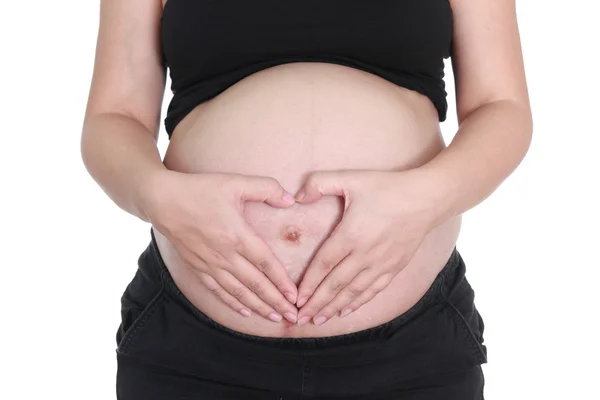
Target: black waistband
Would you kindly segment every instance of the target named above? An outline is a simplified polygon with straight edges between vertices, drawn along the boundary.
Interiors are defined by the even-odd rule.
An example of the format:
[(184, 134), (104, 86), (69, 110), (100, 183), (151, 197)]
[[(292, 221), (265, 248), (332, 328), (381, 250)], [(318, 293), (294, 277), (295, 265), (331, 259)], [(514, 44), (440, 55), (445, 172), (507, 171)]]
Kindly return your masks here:
[(251, 335), (233, 330), (218, 323), (198, 309), (187, 299), (177, 286), (168, 270), (159, 250), (154, 233), (151, 227), (151, 241), (143, 256), (149, 258), (149, 273), (156, 279), (161, 281), (167, 293), (191, 311), (203, 325), (211, 329), (239, 340), (248, 342), (267, 347), (289, 349), (313, 349), (332, 348), (354, 344), (367, 344), (378, 339), (384, 339), (398, 331), (401, 327), (434, 304), (442, 301), (441, 293), (449, 290), (465, 274), (465, 265), (456, 247), (455, 246), (447, 262), (424, 295), (409, 310), (388, 322), (371, 328), (351, 333), (327, 337), (295, 338), (286, 338), (266, 337)]

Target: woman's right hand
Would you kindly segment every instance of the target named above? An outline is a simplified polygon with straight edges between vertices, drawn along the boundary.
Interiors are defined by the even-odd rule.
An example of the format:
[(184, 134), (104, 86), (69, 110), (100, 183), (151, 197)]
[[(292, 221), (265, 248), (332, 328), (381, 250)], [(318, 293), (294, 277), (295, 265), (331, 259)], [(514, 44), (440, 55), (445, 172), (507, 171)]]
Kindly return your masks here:
[(253, 311), (277, 323), (284, 317), (295, 324), (297, 316), (296, 298), (297, 288), (280, 262), (269, 247), (246, 222), (243, 215), (245, 202), (250, 201), (264, 202), (276, 208), (287, 208), (296, 203), (292, 194), (288, 194), (275, 178), (219, 173), (206, 173), (195, 174), (166, 170), (155, 173), (143, 194), (143, 210), (153, 227), (166, 237), (182, 259), (197, 273), (204, 285), (234, 310), (247, 317)]

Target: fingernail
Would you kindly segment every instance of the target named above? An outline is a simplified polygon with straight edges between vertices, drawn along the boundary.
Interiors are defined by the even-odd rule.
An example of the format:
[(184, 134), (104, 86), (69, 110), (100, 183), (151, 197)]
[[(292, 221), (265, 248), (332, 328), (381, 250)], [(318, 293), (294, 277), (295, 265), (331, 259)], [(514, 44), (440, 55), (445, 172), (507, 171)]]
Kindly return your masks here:
[(295, 296), (291, 293), (290, 292), (286, 292), (284, 295), (290, 303), (295, 304), (296, 300), (296, 296)]
[(297, 321), (297, 316), (294, 314), (290, 312), (285, 312), (287, 313), (284, 313), (285, 318), (292, 323), (296, 323)]
[(296, 304), (299, 309), (301, 307), (307, 302), (308, 298), (309, 297), (304, 296), (300, 298)]
[(323, 323), (327, 320), (327, 317), (323, 316), (318, 316), (320, 317), (316, 317), (314, 320), (315, 325), (319, 325)]
[(301, 191), (296, 194), (295, 201), (302, 201), (304, 198), (306, 194), (305, 190), (303, 188)]
[(348, 308), (346, 309), (345, 309), (341, 312), (340, 316), (342, 317), (346, 316), (352, 312), (353, 310)]
[(243, 316), (247, 317), (251, 316), (251, 311), (247, 309), (242, 309), (239, 311)]
[(304, 325), (310, 321), (310, 317), (308, 316), (304, 316), (299, 319), (298, 324), (299, 325), (301, 326)]
[(275, 322), (280, 322), (282, 320), (282, 316), (279, 314), (275, 312), (273, 312), (268, 315), (268, 317), (269, 319)]
[(286, 191), (285, 193), (284, 191), (283, 197), (282, 197), (285, 202), (290, 204), (295, 203), (296, 199), (293, 195)]

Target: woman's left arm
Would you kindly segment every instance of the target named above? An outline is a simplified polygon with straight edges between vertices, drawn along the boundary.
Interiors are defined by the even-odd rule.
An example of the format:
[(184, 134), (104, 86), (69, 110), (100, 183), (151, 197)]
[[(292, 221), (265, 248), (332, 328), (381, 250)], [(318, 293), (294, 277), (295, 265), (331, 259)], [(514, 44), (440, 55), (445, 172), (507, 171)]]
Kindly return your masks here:
[(445, 221), (474, 207), (488, 197), (520, 164), (528, 150), (532, 135), (532, 121), (514, 0), (450, 0), (454, 15), (453, 48), (452, 62), (454, 71), (459, 128), (451, 143), (432, 160), (418, 168), (401, 172), (355, 171), (317, 172), (311, 175), (296, 198), (299, 203), (312, 203), (325, 194), (345, 197), (345, 210), (342, 220), (314, 257), (298, 289), (299, 324), (312, 319), (318, 324), (326, 321), (340, 311), (344, 314), (355, 310), (367, 302), (388, 285), (396, 274), (407, 265), (428, 232)]
[(457, 109), (459, 128), (452, 142), (432, 160), (419, 169), (429, 173), (443, 195), (447, 209), (443, 210), (445, 216), (454, 216), (469, 210), (487, 198), (518, 166), (528, 151), (532, 136), (533, 126), (514, 0), (450, 0), (454, 16), (454, 30), (452, 63), (455, 79)]

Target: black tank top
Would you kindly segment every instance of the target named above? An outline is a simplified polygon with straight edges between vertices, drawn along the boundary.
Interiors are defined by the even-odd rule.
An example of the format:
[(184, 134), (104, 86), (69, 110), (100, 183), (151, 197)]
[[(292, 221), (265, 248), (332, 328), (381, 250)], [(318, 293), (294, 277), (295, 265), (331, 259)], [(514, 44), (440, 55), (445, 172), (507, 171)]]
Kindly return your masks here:
[(426, 95), (437, 109), (440, 122), (446, 119), (447, 105), (444, 79), (444, 59), (451, 56), (452, 24), (452, 11), (447, 0), (204, 0), (167, 0), (162, 17), (161, 43), (165, 65), (169, 68), (173, 95), (164, 122), (169, 138), (178, 122), (197, 105), (217, 95), (238, 81), (260, 70), (283, 63), (303, 61), (316, 61), (340, 64), (370, 72), (398, 85)]

